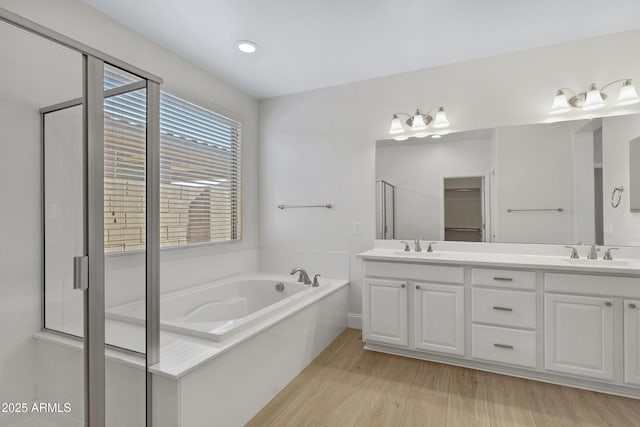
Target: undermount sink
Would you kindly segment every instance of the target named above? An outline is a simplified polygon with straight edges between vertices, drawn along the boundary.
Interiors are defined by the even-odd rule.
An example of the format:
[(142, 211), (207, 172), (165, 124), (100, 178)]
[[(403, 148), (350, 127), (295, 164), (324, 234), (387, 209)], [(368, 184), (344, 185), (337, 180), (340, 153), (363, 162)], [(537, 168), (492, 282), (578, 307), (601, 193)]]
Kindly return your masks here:
[(398, 251), (394, 253), (397, 255), (409, 257), (422, 257), (426, 258), (439, 257), (441, 253), (433, 252), (424, 252), (404, 251)]
[(569, 264), (588, 266), (628, 266), (630, 261), (624, 260), (614, 260), (592, 259), (563, 259), (563, 261)]

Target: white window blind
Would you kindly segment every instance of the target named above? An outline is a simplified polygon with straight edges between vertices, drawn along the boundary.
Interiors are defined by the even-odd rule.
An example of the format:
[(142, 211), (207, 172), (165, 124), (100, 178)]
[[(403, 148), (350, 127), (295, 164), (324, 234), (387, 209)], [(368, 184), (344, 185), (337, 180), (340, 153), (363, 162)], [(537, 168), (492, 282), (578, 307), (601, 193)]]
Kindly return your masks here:
[[(160, 193), (161, 247), (178, 246), (199, 243), (237, 240), (241, 237), (240, 150), (240, 127), (239, 123), (163, 92), (160, 101), (161, 159)], [(105, 99), (105, 251), (109, 253), (145, 249), (145, 180), (146, 102), (145, 89)]]
[(162, 93), (160, 108), (161, 152), (161, 185), (160, 189), (162, 246), (171, 246), (207, 242), (238, 240), (241, 236), (240, 151), (240, 123), (165, 93)]

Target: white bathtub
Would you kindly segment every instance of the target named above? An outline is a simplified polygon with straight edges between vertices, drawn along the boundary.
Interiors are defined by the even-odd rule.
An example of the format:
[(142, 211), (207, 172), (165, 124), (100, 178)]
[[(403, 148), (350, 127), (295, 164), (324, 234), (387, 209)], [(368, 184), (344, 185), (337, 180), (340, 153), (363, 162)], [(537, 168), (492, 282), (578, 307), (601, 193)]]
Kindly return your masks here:
[[(254, 274), (237, 276), (162, 295), (161, 300), (161, 329), (215, 341), (221, 341), (240, 330), (314, 297), (324, 293), (327, 287), (335, 286), (335, 281), (321, 279), (319, 288), (296, 282), (296, 276), (286, 276), (267, 274)], [(145, 305), (144, 299), (108, 309), (106, 315), (111, 319), (144, 325)], [(275, 288), (282, 283), (282, 292)]]

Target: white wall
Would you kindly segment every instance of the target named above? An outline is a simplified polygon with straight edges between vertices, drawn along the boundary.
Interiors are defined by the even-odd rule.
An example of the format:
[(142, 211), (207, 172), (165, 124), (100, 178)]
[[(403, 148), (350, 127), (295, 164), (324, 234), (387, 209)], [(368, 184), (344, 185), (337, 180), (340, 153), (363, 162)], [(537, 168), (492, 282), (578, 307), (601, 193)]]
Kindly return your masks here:
[[(605, 118), (602, 125), (603, 161), (604, 236), (606, 245), (640, 245), (640, 212), (630, 212), (630, 205), (629, 190), (630, 186), (629, 169), (629, 142), (640, 136), (640, 115), (632, 115), (623, 117)], [(625, 190), (618, 208), (613, 208), (610, 203), (612, 190), (619, 186), (624, 186)]]
[(382, 179), (395, 185), (396, 208), (395, 223), (397, 239), (410, 239), (423, 238), (427, 240), (440, 240), (444, 224), (443, 187), (445, 177), (468, 176), (489, 176), (491, 171), (491, 139), (480, 139), (478, 140), (393, 144), (378, 145), (376, 152), (376, 179)]
[(40, 195), (38, 190), (40, 183), (40, 170), (39, 115), (37, 110), (30, 107), (22, 107), (14, 103), (7, 103), (0, 97), (0, 127), (3, 131), (0, 140), (0, 194), (2, 198), (0, 205), (0, 224), (4, 224), (0, 241), (0, 286), (2, 293), (0, 300), (0, 336), (2, 340), (0, 347), (0, 402), (28, 401), (33, 398), (35, 390), (33, 342), (30, 335), (40, 328), (40, 294), (41, 248)]
[[(467, 130), (543, 122), (549, 119), (548, 110), (558, 87), (586, 88), (592, 82), (606, 82), (619, 78), (640, 78), (640, 57), (636, 54), (640, 41), (640, 30), (428, 69), (260, 101), (260, 245), (267, 248), (346, 250), (352, 255), (350, 312), (361, 312), (361, 263), (355, 255), (372, 247), (375, 236), (375, 141), (386, 138), (391, 116), (396, 111), (410, 112), (417, 108), (426, 109), (439, 105), (445, 105), (453, 130)], [(278, 210), (275, 205), (292, 201), (318, 203), (335, 202), (334, 210)], [(361, 235), (354, 232), (354, 222), (362, 224)], [(584, 118), (577, 115), (568, 115), (572, 118)]]

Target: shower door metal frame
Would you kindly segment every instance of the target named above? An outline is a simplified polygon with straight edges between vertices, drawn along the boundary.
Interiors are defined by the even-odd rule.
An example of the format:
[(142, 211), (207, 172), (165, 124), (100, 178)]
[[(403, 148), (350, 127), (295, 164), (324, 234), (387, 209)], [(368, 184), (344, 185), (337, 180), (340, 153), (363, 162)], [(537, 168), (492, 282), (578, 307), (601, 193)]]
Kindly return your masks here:
[[(91, 427), (105, 427), (105, 313), (104, 264), (104, 63), (110, 64), (146, 80), (147, 93), (146, 214), (146, 273), (145, 284), (146, 296), (146, 426), (152, 426), (152, 377), (147, 367), (159, 361), (159, 211), (159, 86), (162, 82), (161, 78), (115, 58), (0, 7), (0, 21), (76, 51), (83, 55), (83, 149), (85, 153), (84, 177), (85, 225), (84, 233), (85, 255), (89, 255), (89, 288), (84, 291), (84, 363), (85, 425)], [(43, 226), (43, 260), (44, 264), (44, 230)], [(41, 196), (44, 201), (44, 186)], [(41, 161), (44, 167), (44, 154)]]

